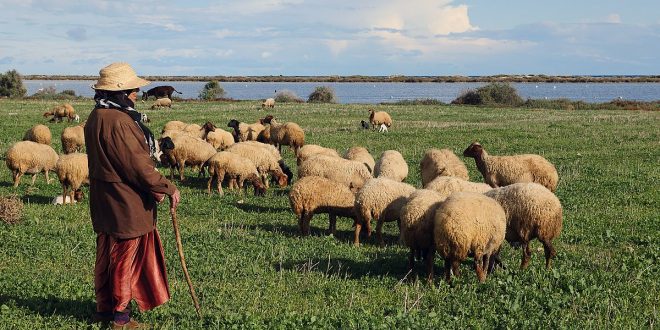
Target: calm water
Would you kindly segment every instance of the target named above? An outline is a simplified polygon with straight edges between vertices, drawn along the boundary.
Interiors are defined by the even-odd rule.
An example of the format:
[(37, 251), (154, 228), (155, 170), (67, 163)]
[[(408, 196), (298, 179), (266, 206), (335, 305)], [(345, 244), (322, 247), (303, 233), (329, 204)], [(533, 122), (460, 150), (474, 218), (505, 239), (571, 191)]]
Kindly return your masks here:
[[(248, 99), (263, 99), (274, 96), (276, 91), (289, 90), (304, 99), (318, 86), (330, 86), (334, 89), (340, 103), (362, 103), (373, 104), (383, 102), (393, 102), (399, 100), (424, 99), (430, 98), (449, 103), (464, 91), (484, 85), (484, 83), (324, 83), (312, 82), (308, 83), (254, 82), (250, 83), (224, 82), (220, 84), (230, 98), (243, 100)], [(512, 83), (523, 98), (544, 99), (564, 98), (589, 102), (605, 102), (620, 98), (630, 100), (652, 101), (660, 99), (660, 83), (563, 83), (559, 84), (545, 83)], [(69, 89), (75, 91), (77, 95), (89, 97), (93, 96), (93, 91), (90, 87), (95, 81), (71, 80), (24, 80), (24, 84), (28, 91), (28, 95), (32, 95), (41, 88), (54, 86), (58, 92)], [(196, 98), (206, 82), (175, 81), (163, 82), (155, 81), (149, 86), (168, 85), (174, 86), (182, 95), (176, 95), (183, 98)]]

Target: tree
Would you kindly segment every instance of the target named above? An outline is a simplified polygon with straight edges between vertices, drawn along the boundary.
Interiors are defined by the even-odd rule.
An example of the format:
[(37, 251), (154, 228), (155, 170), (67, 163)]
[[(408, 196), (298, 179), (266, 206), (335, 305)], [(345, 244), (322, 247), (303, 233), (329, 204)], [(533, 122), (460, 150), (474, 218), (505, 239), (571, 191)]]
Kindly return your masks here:
[(206, 84), (199, 94), (199, 98), (203, 100), (213, 100), (217, 98), (221, 98), (225, 96), (225, 91), (220, 85), (217, 81), (211, 81)]
[(26, 96), (27, 91), (23, 85), (21, 75), (15, 70), (10, 70), (4, 74), (0, 74), (0, 97), (4, 97), (17, 98)]

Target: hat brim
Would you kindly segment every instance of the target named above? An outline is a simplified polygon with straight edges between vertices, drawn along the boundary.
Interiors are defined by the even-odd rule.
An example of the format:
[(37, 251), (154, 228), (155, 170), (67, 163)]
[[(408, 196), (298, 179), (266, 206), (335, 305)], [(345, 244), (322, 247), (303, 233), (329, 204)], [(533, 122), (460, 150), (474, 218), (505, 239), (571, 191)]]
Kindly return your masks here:
[(145, 86), (151, 83), (149, 80), (143, 79), (139, 77), (136, 77), (126, 82), (119, 84), (101, 83), (97, 83), (91, 86), (92, 89), (98, 90), (117, 91), (134, 89)]

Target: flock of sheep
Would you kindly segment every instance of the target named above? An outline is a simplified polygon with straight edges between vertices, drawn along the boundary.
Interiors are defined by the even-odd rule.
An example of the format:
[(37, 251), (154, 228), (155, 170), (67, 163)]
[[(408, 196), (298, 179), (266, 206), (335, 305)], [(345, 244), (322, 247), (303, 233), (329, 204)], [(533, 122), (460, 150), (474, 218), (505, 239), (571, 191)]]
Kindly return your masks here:
[[(179, 179), (184, 180), (185, 165), (195, 168), (203, 176), (207, 170), (209, 175), (207, 189), (210, 194), (215, 179), (217, 192), (223, 194), (223, 181), (229, 190), (238, 190), (240, 194), (251, 185), (256, 195), (264, 195), (272, 180), (282, 188), (292, 184), (293, 174), (281, 157), (281, 146), (289, 146), (296, 156), (298, 180), (292, 185), (289, 194), (290, 206), (297, 219), (301, 236), (310, 234), (310, 221), (315, 214), (325, 213), (329, 215), (329, 233), (335, 233), (337, 216), (353, 219), (355, 245), (359, 246), (361, 239), (371, 237), (372, 221), (376, 224), (376, 240), (383, 245), (382, 231), (384, 222), (398, 221), (401, 243), (410, 249), (408, 260), (409, 269), (413, 270), (416, 260), (425, 260), (429, 280), (433, 279), (433, 266), (436, 253), (444, 259), (444, 277), (449, 282), (452, 274), (459, 275), (459, 264), (471, 255), (478, 279), (483, 282), (500, 262), (499, 253), (504, 240), (516, 247), (522, 247), (521, 268), (527, 268), (531, 256), (530, 241), (536, 238), (543, 244), (547, 269), (556, 253), (551, 241), (560, 234), (562, 226), (562, 206), (554, 193), (558, 183), (558, 174), (553, 164), (538, 155), (492, 156), (476, 141), (463, 151), (463, 156), (473, 158), (486, 183), (470, 182), (466, 165), (449, 149), (429, 149), (420, 161), (422, 190), (404, 182), (408, 175), (408, 163), (397, 150), (386, 150), (376, 161), (365, 147), (354, 146), (341, 155), (334, 149), (305, 143), (305, 131), (294, 122), (280, 123), (271, 115), (250, 124), (230, 119), (227, 132), (207, 121), (203, 126), (170, 120), (164, 127), (159, 138), (159, 152), (155, 157), (164, 167), (170, 167), (170, 179), (178, 171)], [(26, 132), (24, 140), (11, 146), (6, 155), (6, 164), (12, 172), (15, 188), (24, 173), (33, 174), (32, 184), (37, 173), (44, 172), (48, 183), (48, 171), (55, 171), (62, 186), (64, 203), (82, 198), (81, 185), (88, 181), (87, 156), (79, 152), (84, 143), (83, 124), (66, 128), (61, 136), (64, 155), (59, 156), (50, 145), (51, 135), (47, 126), (37, 125)], [(370, 110), (369, 123), (372, 127), (392, 126), (392, 119), (386, 112)], [(61, 117), (72, 118), (71, 113)]]

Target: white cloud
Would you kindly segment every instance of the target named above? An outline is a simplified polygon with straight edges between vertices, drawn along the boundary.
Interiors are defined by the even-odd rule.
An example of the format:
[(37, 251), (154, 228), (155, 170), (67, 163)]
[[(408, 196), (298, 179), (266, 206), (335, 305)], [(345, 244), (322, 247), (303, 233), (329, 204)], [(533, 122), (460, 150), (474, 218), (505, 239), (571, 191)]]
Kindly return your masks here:
[(611, 23), (615, 23), (617, 24), (622, 23), (621, 18), (619, 14), (614, 13), (607, 16), (606, 21), (606, 22)]
[(261, 53), (261, 58), (265, 59), (271, 57), (272, 55), (272, 53), (270, 52), (266, 51)]
[(337, 56), (349, 46), (349, 41), (347, 40), (328, 40), (325, 42), (333, 56)]
[(143, 24), (155, 26), (164, 28), (167, 30), (173, 31), (182, 32), (186, 30), (184, 26), (171, 22), (172, 18), (168, 16), (151, 16), (139, 15), (135, 17), (138, 24)]
[(228, 49), (226, 50), (220, 50), (215, 53), (216, 56), (221, 57), (229, 57), (234, 54), (234, 50), (232, 49)]

